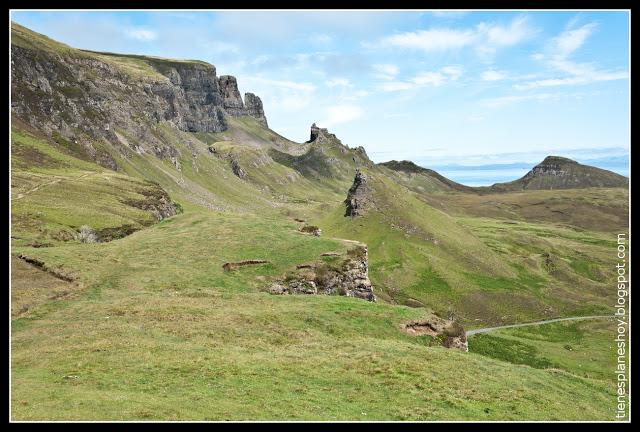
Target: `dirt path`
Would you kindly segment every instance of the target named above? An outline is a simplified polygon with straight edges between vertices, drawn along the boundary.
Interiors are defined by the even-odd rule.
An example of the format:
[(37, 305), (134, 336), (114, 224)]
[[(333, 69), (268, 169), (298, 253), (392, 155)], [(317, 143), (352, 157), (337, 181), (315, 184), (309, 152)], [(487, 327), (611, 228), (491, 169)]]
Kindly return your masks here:
[(486, 333), (493, 331), (502, 329), (511, 328), (530, 326), (538, 325), (556, 322), (565, 321), (579, 320), (590, 319), (613, 318), (613, 316), (603, 315), (605, 316), (586, 316), (574, 317), (560, 318), (527, 323), (507, 325), (503, 326), (492, 327), (479, 329), (470, 330), (465, 333), (467, 337), (477, 334)]

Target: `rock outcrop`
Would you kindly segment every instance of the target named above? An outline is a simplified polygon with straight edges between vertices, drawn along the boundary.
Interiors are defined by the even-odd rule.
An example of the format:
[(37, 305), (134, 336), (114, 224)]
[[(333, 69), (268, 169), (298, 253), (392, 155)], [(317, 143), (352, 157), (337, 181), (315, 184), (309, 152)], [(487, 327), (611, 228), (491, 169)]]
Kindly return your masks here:
[(262, 102), (259, 97), (252, 93), (245, 93), (244, 103), (245, 105), (246, 114), (253, 117), (266, 127), (268, 127), (267, 120), (264, 111)]
[(344, 201), (346, 208), (345, 216), (354, 217), (363, 215), (372, 204), (372, 200), (369, 186), (367, 184), (367, 176), (359, 170), (357, 170), (353, 183), (348, 192), (346, 200)]
[(401, 325), (401, 328), (404, 332), (413, 336), (428, 335), (438, 340), (445, 348), (455, 348), (467, 352), (468, 348), (466, 333), (462, 326), (455, 321), (447, 320), (433, 316), (427, 319), (418, 321), (414, 321)]
[(306, 143), (310, 143), (318, 141), (327, 140), (331, 139), (336, 141), (340, 142), (335, 134), (328, 132), (328, 128), (320, 128), (314, 123), (313, 123), (310, 130), (310, 140)]
[(146, 211), (150, 213), (159, 221), (178, 214), (179, 210), (171, 200), (166, 191), (161, 186), (154, 184), (148, 188), (139, 190), (139, 193), (144, 196), (144, 199), (138, 200), (123, 200), (123, 203)]
[(246, 172), (235, 159), (232, 159), (230, 163), (233, 174), (242, 179), (243, 179), (247, 176)]
[(336, 265), (325, 263), (314, 265), (299, 265), (296, 273), (290, 274), (285, 278), (272, 284), (268, 289), (270, 293), (279, 295), (288, 294), (307, 294), (340, 295), (358, 298), (374, 302), (376, 298), (373, 292), (373, 288), (368, 276), (368, 252), (366, 246), (359, 246), (347, 252), (346, 257)]
[(321, 230), (319, 227), (311, 225), (306, 225), (300, 228), (301, 233), (302, 232), (311, 234), (318, 237), (321, 236)]

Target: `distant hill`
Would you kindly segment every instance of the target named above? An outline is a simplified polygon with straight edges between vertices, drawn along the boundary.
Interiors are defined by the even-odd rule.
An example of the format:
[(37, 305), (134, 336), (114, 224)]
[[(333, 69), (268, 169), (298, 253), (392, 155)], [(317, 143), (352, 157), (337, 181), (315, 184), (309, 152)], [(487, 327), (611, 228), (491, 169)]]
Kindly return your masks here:
[(548, 156), (521, 178), (511, 182), (497, 183), (487, 188), (476, 188), (482, 191), (497, 192), (524, 190), (540, 190), (586, 188), (591, 187), (628, 187), (628, 178), (613, 172), (595, 167), (581, 164), (573, 160), (558, 156)]
[(399, 177), (398, 180), (403, 184), (413, 190), (420, 192), (450, 191), (471, 192), (475, 192), (474, 188), (453, 181), (445, 177), (433, 170), (421, 167), (410, 161), (398, 161), (393, 160), (377, 164), (396, 172)]

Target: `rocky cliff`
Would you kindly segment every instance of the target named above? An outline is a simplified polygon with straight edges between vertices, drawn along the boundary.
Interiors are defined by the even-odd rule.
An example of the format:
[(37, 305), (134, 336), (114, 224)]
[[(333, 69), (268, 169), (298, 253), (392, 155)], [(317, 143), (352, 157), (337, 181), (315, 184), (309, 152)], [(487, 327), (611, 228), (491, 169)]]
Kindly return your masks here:
[[(248, 108), (242, 101), (235, 78), (228, 75), (217, 77), (215, 66), (202, 62), (161, 59), (150, 57), (91, 52), (73, 49), (12, 23), (11, 68), (11, 82), (12, 114), (45, 133), (57, 133), (66, 139), (76, 141), (87, 149), (95, 145), (96, 141), (106, 141), (116, 147), (126, 145), (129, 140), (122, 139), (123, 134), (145, 145), (135, 149), (138, 153), (151, 152), (162, 158), (176, 157), (176, 151), (162, 142), (154, 132), (157, 125), (165, 122), (182, 131), (191, 132), (220, 132), (227, 129), (226, 116), (252, 116), (266, 125), (261, 99), (252, 94), (248, 98)], [(102, 164), (113, 169), (115, 162), (111, 161)]]
[(246, 112), (243, 101), (237, 86), (237, 81), (235, 77), (227, 75), (224, 75), (219, 78), (220, 93), (222, 97), (222, 104), (225, 111), (232, 116), (240, 116), (245, 114)]

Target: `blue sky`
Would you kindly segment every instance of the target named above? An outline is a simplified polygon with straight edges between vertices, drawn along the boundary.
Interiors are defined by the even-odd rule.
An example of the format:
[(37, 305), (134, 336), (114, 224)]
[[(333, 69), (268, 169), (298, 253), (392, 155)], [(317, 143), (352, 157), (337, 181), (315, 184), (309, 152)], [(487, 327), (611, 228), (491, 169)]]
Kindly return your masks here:
[[(626, 174), (630, 140), (629, 107), (629, 26), (627, 11), (500, 11), (290, 12), (195, 11), (153, 12), (41, 12), (13, 11), (12, 20), (77, 48), (204, 60), (216, 66), (218, 75), (236, 75), (241, 92), (254, 92), (262, 98), (269, 124), (277, 132), (300, 143), (308, 138), (310, 124), (314, 122), (333, 131), (347, 146), (364, 146), (372, 160), (409, 159), (471, 185), (512, 179), (549, 154), (562, 155)], [(501, 173), (487, 174), (496, 167), (480, 170), (459, 167), (510, 163)]]

